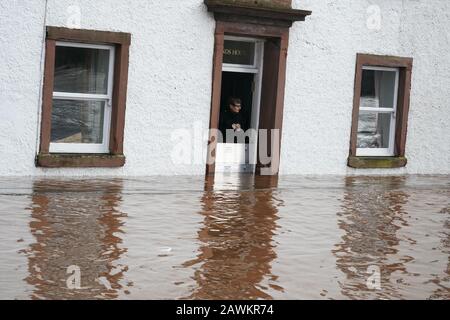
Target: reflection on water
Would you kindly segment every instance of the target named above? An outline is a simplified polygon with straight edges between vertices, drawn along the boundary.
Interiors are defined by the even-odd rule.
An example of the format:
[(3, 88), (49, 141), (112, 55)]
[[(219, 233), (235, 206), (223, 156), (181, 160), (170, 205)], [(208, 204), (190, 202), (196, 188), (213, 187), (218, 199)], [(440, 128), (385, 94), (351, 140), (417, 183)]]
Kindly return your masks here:
[[(333, 252), (336, 256), (337, 267), (346, 275), (339, 283), (343, 295), (352, 298), (377, 299), (404, 299), (410, 297), (421, 285), (423, 290), (429, 281), (423, 281), (423, 272), (414, 272), (416, 259), (421, 260), (429, 255), (429, 263), (442, 263), (450, 258), (448, 249), (449, 223), (448, 216), (439, 216), (443, 211), (433, 212), (435, 195), (429, 194), (420, 199), (420, 204), (431, 208), (427, 210), (420, 211), (411, 201), (417, 201), (417, 197), (422, 190), (427, 194), (434, 191), (420, 188), (415, 190), (408, 186), (406, 177), (377, 178), (374, 184), (372, 178), (357, 178), (351, 177), (346, 179), (344, 198), (342, 202), (342, 211), (338, 213), (339, 219), (339, 228), (345, 231), (341, 242), (337, 244)], [(432, 280), (437, 285), (436, 291), (428, 297), (433, 298), (450, 298), (448, 263), (446, 269), (431, 273), (431, 265), (428, 271), (432, 277), (438, 277)], [(440, 253), (432, 254), (427, 253), (420, 247), (420, 243), (439, 245), (440, 240)], [(371, 290), (372, 285), (367, 286), (367, 281), (374, 271), (379, 272), (379, 289)], [(442, 194), (443, 203), (447, 202), (444, 211), (449, 208), (449, 188), (441, 190), (437, 185), (435, 191)], [(443, 223), (442, 227), (438, 225), (434, 227), (427, 219), (426, 215), (430, 215), (429, 219), (436, 223), (436, 218)], [(442, 255), (442, 259), (434, 260), (432, 258)], [(413, 298), (426, 298), (419, 294)], [(415, 284), (418, 288), (410, 290)], [(436, 251), (437, 247), (429, 248)], [(422, 231), (428, 232), (422, 235)]]
[[(111, 183), (98, 182), (93, 186), (85, 186), (86, 182), (81, 183), (53, 182), (40, 181), (34, 183), (33, 188), (30, 225), (30, 230), (36, 241), (23, 252), (27, 254), (29, 274), (25, 280), (35, 288), (31, 297), (39, 299), (45, 298), (52, 299), (63, 297), (80, 299), (103, 298), (114, 298), (118, 296), (117, 292), (123, 288), (120, 282), (128, 267), (115, 263), (126, 250), (120, 247), (122, 241), (120, 237), (122, 221), (127, 216), (117, 209), (120, 203), (121, 181), (115, 181)], [(73, 290), (68, 290), (66, 282), (61, 280), (66, 279), (73, 273), (68, 274), (67, 269), (71, 266), (77, 266), (81, 272), (81, 288)], [(88, 187), (89, 191), (80, 194), (78, 190)]]
[[(404, 206), (407, 202), (408, 196), (402, 189), (404, 185), (405, 178), (397, 178), (379, 179), (376, 185), (371, 184), (370, 179), (365, 182), (360, 178), (347, 178), (344, 198), (342, 202), (342, 212), (338, 212), (339, 220), (339, 227), (345, 231), (341, 241), (332, 252), (336, 255), (337, 267), (347, 276), (341, 281), (342, 294), (351, 298), (402, 298), (401, 292), (396, 290), (395, 282), (391, 281), (395, 273), (408, 274), (405, 264), (415, 259), (411, 256), (400, 256), (398, 247), (400, 242), (397, 232), (403, 227), (408, 226), (408, 221), (404, 218), (407, 214), (404, 210)], [(371, 290), (372, 286), (367, 286), (367, 278), (372, 274), (371, 265), (376, 271), (380, 270), (380, 286), (384, 290)], [(364, 188), (357, 187), (364, 182)]]
[[(330, 299), (450, 299), (450, 178), (445, 176), (369, 177), (344, 177), (310, 178), (293, 176), (256, 178), (223, 176), (206, 182), (200, 177), (78, 180), (49, 180), (5, 179), (0, 182), (0, 299), (302, 299), (307, 298)], [(69, 266), (77, 266), (80, 271), (81, 288), (71, 288), (66, 285), (73, 274), (68, 272)]]
[[(197, 257), (183, 264), (184, 268), (201, 264), (195, 272), (194, 277), (197, 283), (197, 287), (188, 299), (271, 299), (262, 283), (267, 277), (271, 281), (276, 281), (277, 277), (271, 273), (271, 263), (276, 257), (272, 236), (276, 233), (277, 208), (279, 201), (274, 196), (271, 189), (259, 189), (256, 182), (256, 188), (250, 191), (245, 189), (230, 191), (205, 192), (201, 200), (201, 214), (204, 218), (203, 224), (198, 233), (198, 238), (202, 243)], [(248, 181), (240, 181), (239, 186), (247, 186), (254, 180), (249, 176), (244, 176)], [(283, 290), (279, 286), (271, 285), (275, 290)], [(212, 182), (207, 181), (207, 186)]]

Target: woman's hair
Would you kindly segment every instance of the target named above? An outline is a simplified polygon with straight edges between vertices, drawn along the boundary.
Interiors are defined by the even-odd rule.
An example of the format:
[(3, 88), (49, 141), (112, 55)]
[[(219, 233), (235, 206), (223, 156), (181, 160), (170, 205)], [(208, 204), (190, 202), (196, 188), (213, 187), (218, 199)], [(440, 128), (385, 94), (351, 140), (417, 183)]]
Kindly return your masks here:
[(239, 98), (234, 97), (230, 97), (228, 100), (228, 103), (231, 104), (235, 105), (237, 104), (241, 104), (241, 99)]

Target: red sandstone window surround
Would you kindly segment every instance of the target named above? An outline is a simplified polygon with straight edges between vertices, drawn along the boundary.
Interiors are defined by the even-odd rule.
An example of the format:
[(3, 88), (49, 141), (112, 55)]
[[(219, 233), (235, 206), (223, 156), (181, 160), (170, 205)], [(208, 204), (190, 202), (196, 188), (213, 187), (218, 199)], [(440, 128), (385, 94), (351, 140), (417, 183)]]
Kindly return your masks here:
[(405, 155), (407, 129), (411, 84), (411, 78), (413, 59), (409, 58), (363, 54), (357, 54), (353, 112), (350, 145), (350, 155), (348, 161), (348, 166), (356, 168), (392, 168), (405, 166), (407, 162)]
[(40, 142), (40, 148), (36, 163), (40, 167), (118, 167), (125, 165), (125, 158), (123, 154), (124, 123), (125, 117), (129, 55), (131, 35), (127, 33), (47, 27), (46, 48)]

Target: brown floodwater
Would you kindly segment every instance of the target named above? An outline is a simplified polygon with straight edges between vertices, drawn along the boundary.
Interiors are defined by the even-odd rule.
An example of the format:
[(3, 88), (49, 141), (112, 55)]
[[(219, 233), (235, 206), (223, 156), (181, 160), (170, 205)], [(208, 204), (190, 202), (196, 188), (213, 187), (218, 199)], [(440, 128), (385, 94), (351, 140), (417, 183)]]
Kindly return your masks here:
[[(172, 177), (120, 179), (32, 179), (20, 178), (0, 180), (0, 299), (450, 299), (450, 176), (362, 177), (307, 177), (291, 176), (255, 179), (249, 176), (217, 178), (206, 182), (203, 177)], [(74, 276), (80, 281), (80, 287), (74, 286)]]

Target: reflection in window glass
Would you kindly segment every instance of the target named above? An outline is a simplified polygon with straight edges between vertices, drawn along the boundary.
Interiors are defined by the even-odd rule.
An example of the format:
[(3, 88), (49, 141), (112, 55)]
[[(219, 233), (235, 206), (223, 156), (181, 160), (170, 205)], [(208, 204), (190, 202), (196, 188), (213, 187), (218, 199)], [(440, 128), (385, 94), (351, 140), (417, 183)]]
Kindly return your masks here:
[(94, 94), (107, 94), (108, 84), (109, 60), (109, 50), (100, 49), (57, 46), (56, 49), (55, 66), (54, 91), (59, 92)]
[(363, 70), (362, 78), (360, 107), (369, 108), (394, 108), (395, 88), (396, 72), (392, 71)]
[(103, 130), (105, 106), (105, 101), (87, 101), (65, 100), (54, 100), (52, 109), (51, 138), (51, 143), (86, 143), (101, 144), (103, 141)]
[(391, 121), (392, 113), (361, 112), (360, 111), (359, 118), (358, 127), (357, 144), (357, 148), (389, 148), (389, 144)]

